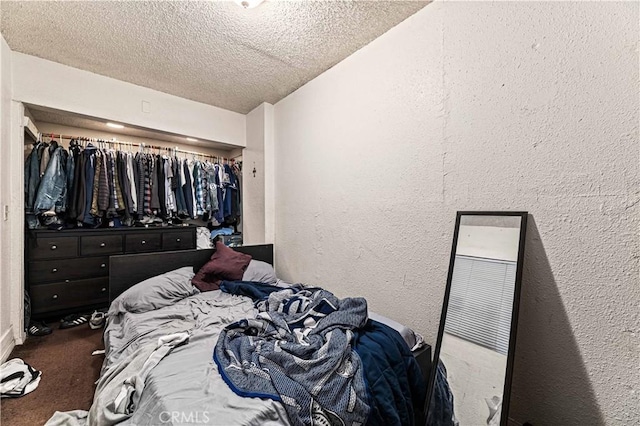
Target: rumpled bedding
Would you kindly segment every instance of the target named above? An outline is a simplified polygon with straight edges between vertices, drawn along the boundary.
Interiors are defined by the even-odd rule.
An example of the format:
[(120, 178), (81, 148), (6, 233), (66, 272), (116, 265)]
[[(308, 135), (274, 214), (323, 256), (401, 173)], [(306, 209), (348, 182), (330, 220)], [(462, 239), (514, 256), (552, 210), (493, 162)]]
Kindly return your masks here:
[(323, 290), (304, 290), (287, 289), (270, 294), (267, 300), (259, 303), (257, 316), (243, 319), (226, 327), (221, 333), (214, 351), (214, 358), (224, 379), (237, 394), (245, 396), (260, 396), (282, 402), (293, 425), (334, 424), (365, 424), (369, 413), (365, 383), (360, 359), (351, 347), (354, 330), (365, 325), (367, 320), (367, 302), (361, 298), (338, 299), (330, 292)]
[[(58, 412), (49, 420), (49, 424), (62, 425), (190, 425), (200, 424), (226, 426), (236, 425), (251, 426), (288, 426), (286, 413), (279, 402), (266, 399), (240, 397), (231, 391), (218, 373), (211, 355), (220, 331), (238, 318), (254, 315), (252, 299), (225, 294), (219, 290), (194, 294), (191, 284), (183, 286), (171, 286), (171, 292), (163, 292), (164, 285), (134, 286), (112, 302), (104, 334), (106, 354), (92, 407), (88, 413), (79, 410), (63, 413)], [(124, 381), (138, 374), (157, 346), (160, 337), (181, 332), (189, 333), (188, 342), (175, 348), (147, 373), (143, 390), (134, 410), (127, 418), (112, 416), (113, 410), (109, 408), (121, 390)], [(166, 274), (156, 282), (182, 280), (189, 284), (194, 272), (186, 275), (183, 268)], [(134, 304), (125, 298), (135, 296), (138, 301)], [(134, 305), (136, 313), (128, 311)], [(177, 291), (182, 291), (181, 298), (177, 296)]]
[(219, 333), (227, 325), (239, 318), (252, 315), (254, 311), (253, 303), (249, 298), (234, 296), (217, 290), (188, 296), (176, 303), (159, 309), (137, 314), (121, 313), (110, 316), (105, 335), (107, 354), (103, 370), (107, 372), (112, 369), (135, 360), (137, 351), (154, 343), (160, 335), (182, 331), (188, 332), (190, 336), (187, 344), (176, 348), (157, 365), (147, 376), (145, 389), (138, 403), (138, 407), (123, 424), (142, 425), (170, 425), (197, 424), (220, 425), (287, 425), (286, 414), (281, 404), (274, 401), (257, 398), (243, 398), (233, 393), (221, 378), (212, 359), (211, 354)]
[[(379, 322), (368, 320), (366, 300), (359, 298), (339, 299), (326, 290), (293, 288), (277, 292), (263, 286), (259, 294), (251, 294), (258, 303), (258, 314), (253, 318), (246, 318), (228, 326), (222, 331), (214, 352), (214, 358), (224, 379), (237, 394), (245, 396), (262, 396), (283, 402), (291, 423), (295, 425), (326, 424), (410, 425), (424, 422), (421, 414), (426, 388), (420, 369), (408, 346), (396, 331)], [(222, 290), (245, 294), (250, 283), (224, 283)]]
[(389, 426), (420, 425), (424, 424), (424, 418), (422, 412), (426, 395), (426, 383), (423, 378), (419, 365), (403, 338), (393, 328), (374, 320), (370, 319), (365, 326), (356, 331), (353, 348), (362, 361), (371, 410), (367, 422), (367, 426)]
[[(212, 354), (222, 330), (241, 319), (255, 318), (258, 312), (251, 298), (225, 293), (219, 290), (199, 293), (188, 285), (176, 285), (177, 281), (189, 283), (193, 275), (183, 268), (168, 273), (154, 284), (131, 288), (112, 303), (104, 335), (106, 352), (92, 407), (89, 412), (79, 410), (55, 414), (48, 423), (52, 425), (109, 425), (113, 424), (136, 425), (183, 425), (187, 424), (269, 426), (291, 424), (285, 405), (278, 398), (242, 397), (232, 390), (219, 373)], [(353, 317), (336, 319), (335, 325), (345, 321), (353, 326), (349, 331), (321, 325), (318, 331), (336, 334), (335, 345), (356, 349), (342, 351), (347, 362), (339, 362), (343, 382), (352, 384), (346, 404), (355, 413), (351, 417), (365, 420), (371, 425), (413, 424), (411, 420), (419, 408), (407, 403), (405, 397), (413, 402), (424, 386), (412, 382), (413, 378), (422, 380), (417, 365), (400, 336), (389, 329), (376, 336), (385, 326), (367, 320), (366, 304), (353, 303)], [(188, 333), (188, 342), (174, 348), (146, 373), (143, 392), (135, 399), (135, 409), (125, 416), (113, 416), (113, 403), (122, 389), (123, 382), (137, 375), (158, 346), (159, 338), (176, 333)], [(312, 416), (335, 420), (329, 410), (321, 409), (317, 403), (311, 407)], [(263, 289), (268, 297), (283, 298), (279, 287)], [(331, 304), (340, 304), (330, 297), (323, 297), (329, 303), (315, 304), (321, 314)], [(309, 336), (299, 327), (298, 342), (309, 341)], [(388, 387), (389, 393), (380, 392), (381, 387)], [(125, 299), (136, 297), (136, 303)], [(295, 305), (289, 305), (288, 309), (295, 311)], [(333, 317), (344, 315), (338, 311)]]

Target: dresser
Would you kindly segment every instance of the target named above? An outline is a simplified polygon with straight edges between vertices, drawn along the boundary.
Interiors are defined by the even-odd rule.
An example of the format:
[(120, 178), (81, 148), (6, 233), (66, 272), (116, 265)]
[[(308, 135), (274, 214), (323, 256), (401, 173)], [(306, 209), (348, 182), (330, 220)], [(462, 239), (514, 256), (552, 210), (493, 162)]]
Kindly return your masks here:
[(61, 231), (39, 230), (26, 231), (25, 252), (25, 284), (31, 300), (32, 318), (52, 317), (75, 312), (83, 312), (109, 305), (109, 256), (114, 255), (160, 251), (188, 250), (196, 248), (196, 227), (163, 227), (135, 228), (78, 229)]

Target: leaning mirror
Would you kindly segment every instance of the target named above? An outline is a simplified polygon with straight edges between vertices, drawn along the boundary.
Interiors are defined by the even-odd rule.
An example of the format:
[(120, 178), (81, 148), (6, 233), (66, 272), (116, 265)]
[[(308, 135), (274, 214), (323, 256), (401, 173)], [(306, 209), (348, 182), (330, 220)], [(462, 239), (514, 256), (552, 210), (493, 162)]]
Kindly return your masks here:
[(513, 363), (527, 216), (527, 212), (457, 212), (450, 264), (438, 335), (434, 353), (434, 363), (429, 380), (427, 403), (427, 425), (453, 425), (470, 426), (507, 424), (511, 378)]

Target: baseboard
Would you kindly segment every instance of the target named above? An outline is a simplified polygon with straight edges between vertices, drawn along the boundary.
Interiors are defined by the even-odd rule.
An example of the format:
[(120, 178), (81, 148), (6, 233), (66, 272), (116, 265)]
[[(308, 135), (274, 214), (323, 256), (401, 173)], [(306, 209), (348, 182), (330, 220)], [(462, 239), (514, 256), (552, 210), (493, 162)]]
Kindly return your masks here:
[(0, 363), (4, 363), (7, 359), (15, 346), (15, 342), (13, 334), (13, 330), (10, 326), (9, 329), (5, 331), (0, 339)]

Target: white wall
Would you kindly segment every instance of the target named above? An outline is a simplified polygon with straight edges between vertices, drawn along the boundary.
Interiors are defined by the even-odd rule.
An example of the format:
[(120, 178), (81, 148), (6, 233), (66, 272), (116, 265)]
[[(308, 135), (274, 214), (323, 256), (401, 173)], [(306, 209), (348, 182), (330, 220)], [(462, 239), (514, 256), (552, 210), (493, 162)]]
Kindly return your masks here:
[[(265, 177), (264, 161), (265, 123), (265, 108), (266, 104), (262, 104), (249, 113), (246, 118), (247, 128), (247, 143), (243, 153), (242, 205), (243, 211), (242, 221), (243, 229), (243, 244), (263, 244), (265, 236), (265, 195), (264, 191)], [(252, 173), (255, 167), (256, 173)]]
[[(274, 158), (273, 143), (274, 107), (268, 103), (263, 103), (248, 114), (246, 119), (247, 123), (247, 145), (243, 152), (243, 195), (242, 203), (243, 207), (242, 230), (244, 244), (262, 244), (274, 242), (274, 179), (273, 167)], [(254, 167), (256, 171), (254, 176)]]
[[(275, 109), (273, 105), (269, 104), (265, 104), (264, 153), (265, 183), (264, 187), (265, 199), (265, 243), (275, 243), (275, 231), (276, 211), (275, 204), (276, 200), (275, 163), (275, 158), (276, 154), (275, 149)], [(277, 264), (274, 258), (274, 265), (277, 269)]]
[[(4, 219), (4, 206), (9, 204), (8, 198), (11, 191), (9, 184), (10, 176), (7, 172), (10, 158), (9, 151), (11, 136), (11, 52), (4, 38), (0, 35), (0, 235), (5, 236), (8, 231), (7, 223)], [(7, 238), (0, 238), (0, 362), (4, 362), (12, 348), (14, 343), (14, 338), (11, 325), (11, 288), (9, 279), (9, 270), (8, 266), (11, 259)]]
[[(19, 101), (147, 128), (244, 147), (246, 143), (245, 115), (160, 92), (17, 52), (13, 52), (12, 56), (14, 80), (13, 85), (14, 99)], [(142, 111), (142, 101), (150, 102), (150, 112), (146, 113)]]
[(275, 105), (275, 216), (277, 273), (284, 279), (324, 285), (340, 296), (365, 295), (373, 310), (413, 326), (433, 342), (437, 330), (456, 210), (526, 210), (530, 212), (511, 411), (511, 418), (536, 424), (639, 424), (639, 405), (638, 248), (640, 179), (638, 167), (638, 21), (638, 3), (524, 2), (438, 2), (429, 6)]

